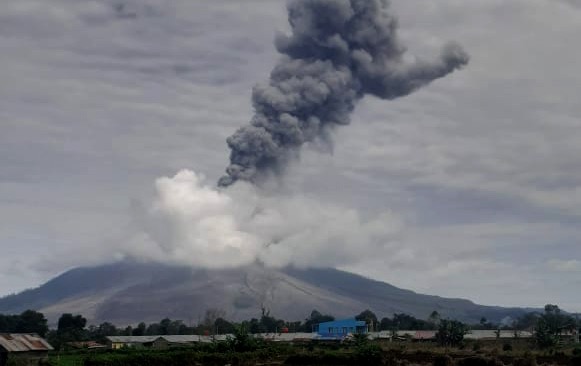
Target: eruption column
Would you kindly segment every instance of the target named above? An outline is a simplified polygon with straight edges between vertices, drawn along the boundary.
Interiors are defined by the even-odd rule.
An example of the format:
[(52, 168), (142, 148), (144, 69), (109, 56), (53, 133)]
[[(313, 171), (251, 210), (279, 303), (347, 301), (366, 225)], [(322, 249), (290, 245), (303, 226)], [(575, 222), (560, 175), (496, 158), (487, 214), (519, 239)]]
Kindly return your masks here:
[(327, 138), (329, 129), (350, 123), (350, 116), (359, 100), (368, 94), (384, 99), (393, 99), (407, 95), (436, 79), (440, 78), (467, 64), (469, 57), (459, 45), (451, 43), (444, 47), (439, 58), (429, 61), (404, 62), (403, 57), (406, 51), (397, 39), (397, 21), (388, 11), (388, 0), (289, 0), (288, 5), (289, 21), (292, 31), (290, 35), (278, 35), (275, 40), (276, 48), (283, 56), (273, 70), (268, 83), (254, 87), (252, 99), (255, 112), (250, 124), (241, 128), (226, 141), (231, 149), (230, 164), (217, 184), (222, 187), (230, 186), (238, 180), (256, 182), (268, 172), (281, 173), (287, 163), (304, 143)]

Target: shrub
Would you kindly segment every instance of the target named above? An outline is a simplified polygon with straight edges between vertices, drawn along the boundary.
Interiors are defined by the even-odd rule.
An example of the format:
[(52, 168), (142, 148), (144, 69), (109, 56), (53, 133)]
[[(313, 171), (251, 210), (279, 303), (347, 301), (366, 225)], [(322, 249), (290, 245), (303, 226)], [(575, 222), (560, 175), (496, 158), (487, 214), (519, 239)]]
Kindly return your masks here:
[(537, 366), (536, 359), (530, 352), (531, 351), (527, 351), (524, 355), (524, 357), (522, 358), (515, 358), (513, 361), (513, 366)]
[(434, 366), (452, 366), (455, 364), (454, 363), (451, 357), (447, 355), (440, 355), (435, 357), (434, 356), (433, 365)]
[(506, 352), (508, 351), (512, 351), (513, 349), (512, 345), (509, 343), (504, 343), (503, 346), (502, 350)]
[(381, 363), (382, 357), (382, 350), (380, 346), (372, 343), (367, 343), (369, 344), (364, 344), (357, 347), (355, 354), (356, 359), (361, 363), (359, 364), (367, 365)]
[(581, 355), (576, 355), (570, 359), (570, 366), (581, 366)]
[(321, 354), (304, 354), (292, 355), (287, 358), (284, 363), (286, 365), (360, 365), (351, 355), (342, 353), (334, 352), (325, 352)]
[(493, 358), (487, 358), (479, 356), (472, 356), (470, 357), (464, 358), (457, 361), (456, 364), (458, 366), (497, 366), (502, 365), (497, 359)]
[(6, 366), (26, 366), (29, 364), (27, 359), (14, 357), (9, 357), (7, 361)]

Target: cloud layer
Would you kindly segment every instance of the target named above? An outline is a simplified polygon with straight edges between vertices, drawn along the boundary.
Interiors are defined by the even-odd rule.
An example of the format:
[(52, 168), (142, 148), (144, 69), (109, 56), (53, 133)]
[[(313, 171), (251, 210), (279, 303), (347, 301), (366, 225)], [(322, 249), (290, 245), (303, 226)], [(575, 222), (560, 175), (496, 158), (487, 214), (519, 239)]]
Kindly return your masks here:
[[(557, 270), (576, 266), (558, 261), (581, 261), (579, 218), (581, 177), (579, 103), (581, 51), (577, 47), (581, 10), (575, 1), (515, 0), (437, 1), (391, 0), (393, 10), (400, 20), (400, 38), (412, 54), (428, 58), (436, 55), (448, 39), (460, 42), (471, 56), (470, 66), (404, 99), (388, 102), (366, 98), (355, 111), (351, 127), (334, 132), (332, 155), (306, 150), (293, 175), (294, 191), (357, 212), (362, 224), (388, 210), (406, 224), (397, 236), (402, 245), (388, 254), (344, 267), (405, 287), (434, 294), (469, 298), (482, 303), (514, 305), (542, 305), (551, 301), (572, 310), (581, 310), (578, 272)], [(129, 201), (149, 202), (156, 194), (154, 181), (186, 168), (207, 174), (209, 185), (220, 177), (228, 157), (224, 140), (252, 115), (251, 90), (257, 81), (266, 81), (278, 57), (271, 44), (276, 30), (288, 33), (285, 0), (169, 0), (162, 2), (150, 0), (7, 0), (0, 10), (0, 177), (0, 294), (35, 285), (70, 267), (116, 259), (124, 254), (118, 238), (133, 230)]]
[(138, 258), (176, 264), (210, 268), (234, 267), (258, 262), (277, 267), (292, 265), (300, 267), (311, 266), (327, 267), (356, 263), (388, 251), (396, 242), (402, 224), (391, 213), (385, 213), (370, 221), (363, 221), (357, 211), (295, 194), (279, 194), (266, 196), (257, 188), (246, 183), (239, 183), (228, 190), (219, 190), (207, 184), (204, 177), (192, 171), (184, 170), (173, 177), (159, 178), (156, 183), (156, 197), (151, 206), (138, 213), (141, 234), (131, 239), (127, 254)]

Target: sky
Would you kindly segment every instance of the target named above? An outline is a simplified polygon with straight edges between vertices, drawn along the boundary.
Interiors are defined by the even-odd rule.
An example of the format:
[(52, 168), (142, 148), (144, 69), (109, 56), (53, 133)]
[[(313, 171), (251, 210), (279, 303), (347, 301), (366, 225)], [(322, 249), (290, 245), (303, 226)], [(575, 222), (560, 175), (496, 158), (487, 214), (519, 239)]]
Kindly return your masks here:
[[(581, 127), (579, 102), (581, 51), (578, 41), (581, 7), (573, 0), (391, 0), (391, 12), (399, 18), (399, 36), (412, 55), (431, 57), (448, 41), (459, 42), (471, 57), (468, 66), (408, 96), (390, 102), (367, 96), (357, 106), (350, 125), (333, 130), (332, 146), (307, 146), (287, 170), (282, 195), (259, 200), (267, 205), (275, 201), (277, 225), (300, 212), (306, 216), (289, 221), (304, 226), (303, 217), (319, 222), (313, 233), (344, 229), (344, 235), (313, 236), (319, 250), (310, 254), (303, 246), (290, 263), (311, 265), (310, 258), (326, 258), (326, 253), (339, 253), (324, 263), (422, 293), (471, 299), (477, 303), (512, 306), (540, 306), (553, 302), (570, 311), (581, 311), (581, 227)], [(183, 205), (182, 194), (208, 193), (214, 200), (213, 212), (223, 213), (249, 204), (246, 198), (257, 194), (249, 187), (236, 188), (231, 194), (212, 190), (228, 163), (227, 137), (249, 121), (253, 113), (250, 100), (253, 86), (266, 80), (279, 57), (272, 43), (276, 32), (289, 32), (284, 0), (164, 0), (7, 0), (0, 10), (0, 293), (9, 294), (38, 285), (72, 267), (105, 263), (133, 254), (149, 261), (157, 256), (178, 263), (184, 255), (201, 256), (192, 248), (184, 252), (180, 241), (166, 252), (144, 251), (143, 232), (162, 241), (169, 237), (147, 231), (159, 221), (158, 211), (181, 212), (180, 226), (201, 218)], [(369, 238), (380, 231), (383, 245), (368, 245)], [(271, 240), (272, 233), (252, 227)], [(194, 229), (184, 233), (184, 238), (200, 233)], [(277, 263), (277, 255), (263, 257)]]

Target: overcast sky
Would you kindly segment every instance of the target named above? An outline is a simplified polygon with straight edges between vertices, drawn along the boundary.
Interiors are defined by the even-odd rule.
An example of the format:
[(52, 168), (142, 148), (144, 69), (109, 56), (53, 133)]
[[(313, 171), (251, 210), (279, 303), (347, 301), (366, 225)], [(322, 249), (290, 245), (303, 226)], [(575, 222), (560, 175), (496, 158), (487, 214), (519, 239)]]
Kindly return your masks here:
[[(436, 82), (414, 94), (391, 102), (366, 97), (358, 106), (351, 125), (335, 131), (333, 152), (306, 149), (293, 169), (292, 187), (315, 199), (354, 209), (366, 218), (389, 210), (402, 224), (395, 247), (372, 260), (357, 260), (343, 268), (423, 293), (466, 298), (485, 304), (533, 306), (555, 303), (570, 311), (581, 311), (581, 130), (579, 94), (581, 86), (579, 35), (581, 8), (575, 0), (392, 0), (392, 10), (400, 19), (400, 36), (412, 54), (434, 56), (448, 40), (460, 42), (472, 58), (466, 68)], [(275, 32), (288, 30), (284, 0), (6, 0), (0, 11), (0, 295), (38, 285), (70, 267), (101, 263), (120, 258), (121, 239), (131, 230), (133, 206), (152, 200), (155, 180), (187, 168), (206, 175), (210, 183), (218, 180), (229, 160), (225, 139), (251, 117), (250, 91), (257, 82), (264, 82), (278, 57), (272, 44)]]

